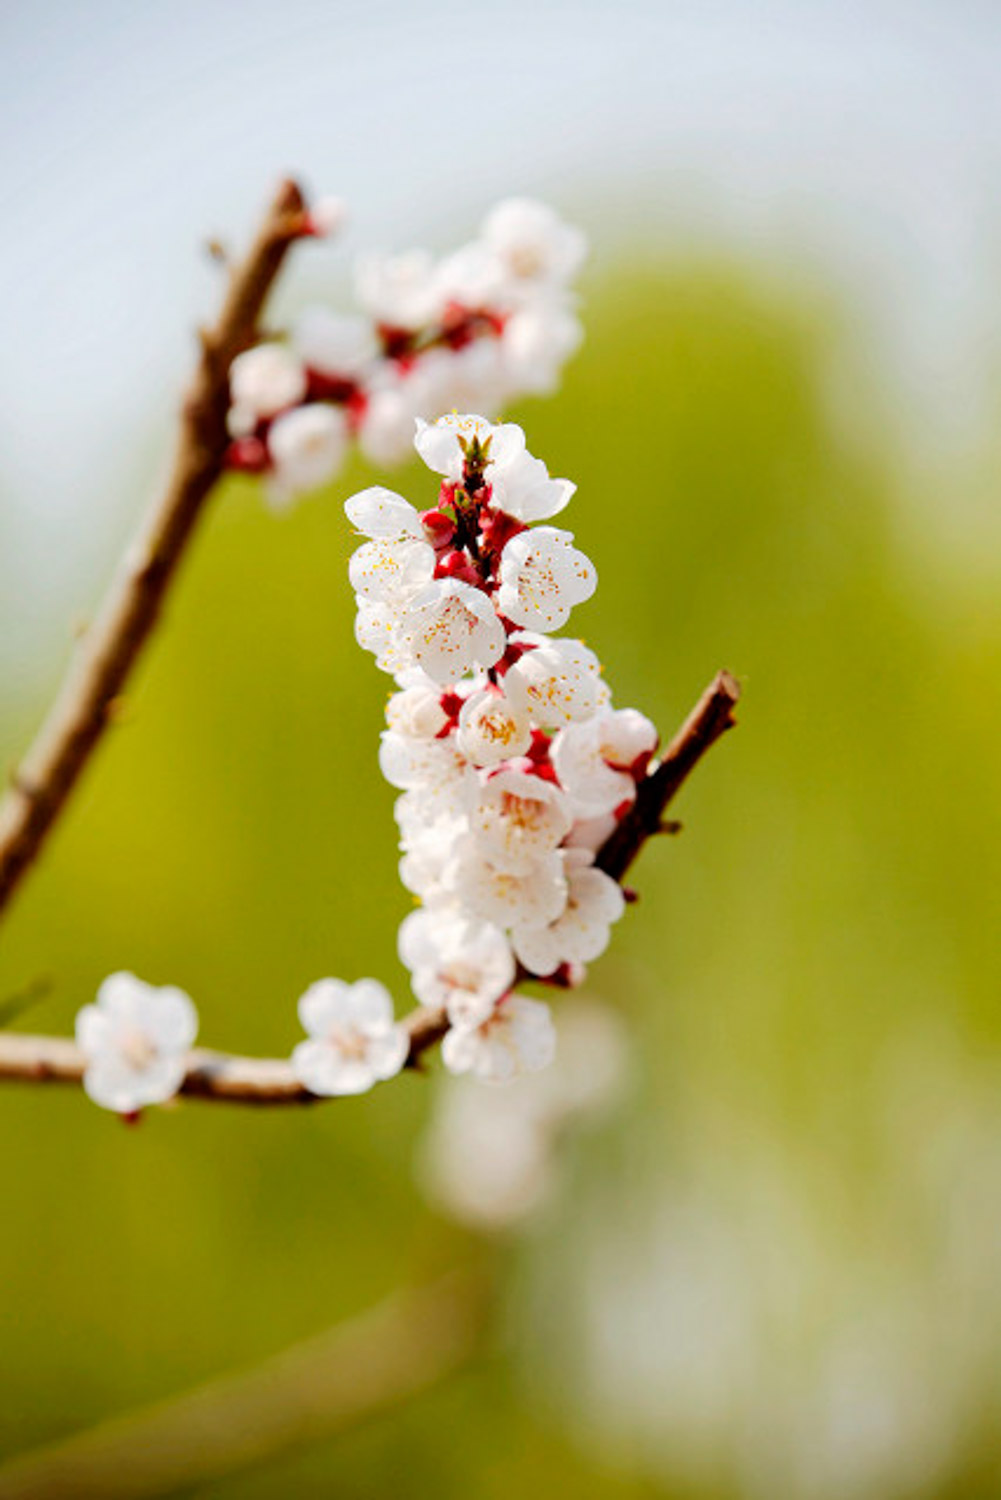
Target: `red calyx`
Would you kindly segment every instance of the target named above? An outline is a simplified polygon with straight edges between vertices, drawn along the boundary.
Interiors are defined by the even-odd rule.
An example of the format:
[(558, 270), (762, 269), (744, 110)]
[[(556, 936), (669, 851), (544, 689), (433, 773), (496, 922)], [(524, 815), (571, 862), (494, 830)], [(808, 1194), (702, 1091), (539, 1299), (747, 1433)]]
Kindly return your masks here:
[(407, 329), (385, 324), (378, 324), (376, 330), (386, 356), (391, 359), (407, 364), (412, 363), (414, 333)]
[(431, 509), (422, 513), (420, 518), (424, 529), (427, 541), (437, 550), (441, 550), (449, 546), (454, 539), (456, 527), (453, 520), (438, 509)]
[(481, 510), (480, 519), (480, 529), (483, 540), (487, 548), (497, 554), (501, 552), (508, 541), (513, 537), (528, 529), (525, 524), (501, 510), (492, 507)]
[(482, 587), (482, 578), (464, 552), (458, 549), (451, 549), (440, 554), (436, 564), (434, 577), (439, 578), (444, 577), (457, 579), (479, 588)]
[(260, 473), (268, 468), (269, 460), (266, 444), (259, 436), (251, 435), (236, 439), (230, 443), (226, 451), (226, 466), (234, 470), (251, 473)]
[(653, 756), (653, 750), (642, 753), (633, 760), (628, 767), (628, 772), (636, 782), (640, 782), (646, 778), (650, 762)]
[(357, 383), (349, 377), (331, 374), (307, 367), (307, 399), (315, 401), (322, 400), (348, 406), (358, 391)]

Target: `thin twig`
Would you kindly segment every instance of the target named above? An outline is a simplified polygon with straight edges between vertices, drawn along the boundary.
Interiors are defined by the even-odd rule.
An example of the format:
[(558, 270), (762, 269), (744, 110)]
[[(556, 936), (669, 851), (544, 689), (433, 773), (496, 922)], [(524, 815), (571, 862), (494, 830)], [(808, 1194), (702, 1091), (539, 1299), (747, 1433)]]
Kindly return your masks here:
[(453, 1272), (435, 1283), (398, 1294), (368, 1312), (298, 1345), (242, 1374), (222, 1378), (183, 1395), (108, 1422), (18, 1458), (0, 1470), (0, 1500), (152, 1500), (262, 1465), (293, 1449), (309, 1446), (386, 1412), (441, 1382), (475, 1355), (484, 1321), (485, 1299), (481, 1278), (472, 1272)]
[(595, 861), (596, 865), (617, 880), (621, 880), (648, 838), (662, 831), (678, 832), (678, 825), (664, 823), (663, 814), (699, 760), (723, 733), (735, 726), (734, 711), (740, 696), (739, 684), (729, 672), (721, 671), (705, 691), (687, 719), (668, 746), (659, 764), (639, 786), (634, 804), (599, 851)]
[(114, 706), (159, 615), (168, 588), (208, 496), (223, 470), (227, 445), (228, 373), (233, 358), (254, 342), (263, 305), (292, 242), (308, 231), (303, 194), (292, 180), (281, 184), (249, 253), (232, 274), (225, 303), (214, 327), (201, 332), (199, 364), (182, 408), (180, 430), (170, 477), (129, 550), (93, 625), (84, 633), (69, 671), (36, 740), (17, 769), (0, 810), (0, 914), (7, 906), (19, 883), (37, 857), (114, 713)]
[[(640, 786), (634, 806), (599, 851), (596, 864), (619, 880), (649, 837), (663, 829), (663, 813), (697, 763), (717, 739), (735, 723), (733, 713), (741, 691), (733, 676), (723, 671), (712, 682), (666, 750), (662, 760)], [(198, 1049), (191, 1053), (188, 1071), (179, 1092), (200, 1099), (256, 1105), (310, 1104), (318, 1098), (298, 1082), (287, 1060), (250, 1058)], [(0, 1081), (80, 1084), (86, 1065), (85, 1057), (72, 1041), (61, 1038), (0, 1033)], [(449, 1025), (445, 1010), (418, 1007), (403, 1020), (411, 1038), (407, 1067), (418, 1068), (423, 1055), (446, 1035)]]

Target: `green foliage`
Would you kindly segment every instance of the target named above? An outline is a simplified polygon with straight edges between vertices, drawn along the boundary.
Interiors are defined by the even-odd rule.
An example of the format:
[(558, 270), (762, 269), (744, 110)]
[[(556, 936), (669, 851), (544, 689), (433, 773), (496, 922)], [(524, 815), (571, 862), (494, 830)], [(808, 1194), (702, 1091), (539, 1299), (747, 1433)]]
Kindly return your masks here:
[[(727, 1106), (711, 1149), (724, 1155), (747, 1130), (762, 1131), (801, 1161), (808, 1196), (849, 1207), (863, 1239), (892, 1184), (873, 1144), (868, 1078), (891, 1041), (921, 1016), (936, 1018), (967, 1046), (996, 1051), (1001, 970), (995, 899), (1001, 886), (1001, 796), (996, 771), (1001, 608), (968, 613), (953, 583), (905, 545), (907, 504), (871, 460), (849, 451), (827, 406), (827, 333), (815, 318), (728, 269), (638, 270), (598, 291), (586, 311), (588, 338), (559, 398), (521, 409), (531, 449), (580, 486), (567, 521), (599, 569), (600, 591), (572, 622), (602, 656), (618, 703), (640, 706), (669, 734), (720, 665), (744, 680), (740, 728), (715, 748), (677, 804), (685, 833), (647, 849), (634, 877), (642, 893), (592, 977), (628, 1016), (643, 1069), (626, 1123), (577, 1154), (574, 1179), (581, 1204), (628, 1205), (650, 1176), (619, 1178), (623, 1160), (684, 1159), (712, 1101)], [(409, 1005), (394, 932), (410, 901), (396, 878), (392, 794), (374, 759), (387, 682), (354, 643), (342, 498), (368, 479), (359, 471), (285, 518), (268, 515), (252, 483), (230, 482), (206, 523), (117, 727), (12, 915), (0, 953), (0, 996), (44, 971), (55, 988), (22, 1024), (62, 1032), (105, 974), (120, 967), (188, 989), (199, 1007), (205, 1044), (286, 1055), (298, 1037), (293, 1001), (318, 976), (379, 976)], [(4, 1089), (4, 1211), (0, 1250), (0, 1452), (12, 1452), (268, 1354), (461, 1255), (464, 1237), (433, 1216), (412, 1182), (411, 1159), (434, 1085), (409, 1076), (362, 1099), (290, 1114), (184, 1104), (127, 1130), (72, 1090)], [(204, 1490), (216, 1498), (398, 1491), (486, 1499), (512, 1490), (609, 1498), (650, 1493), (637, 1453), (617, 1454), (615, 1471), (569, 1436), (574, 1422), (525, 1400), (519, 1372), (526, 1363), (547, 1380), (572, 1353), (573, 1311), (564, 1298), (556, 1321), (520, 1325), (517, 1357), (473, 1372), (413, 1410), (264, 1474)], [(579, 1220), (567, 1201), (532, 1243), (529, 1276), (542, 1286), (571, 1258)], [(434, 480), (416, 467), (392, 482), (423, 508), (434, 501)]]

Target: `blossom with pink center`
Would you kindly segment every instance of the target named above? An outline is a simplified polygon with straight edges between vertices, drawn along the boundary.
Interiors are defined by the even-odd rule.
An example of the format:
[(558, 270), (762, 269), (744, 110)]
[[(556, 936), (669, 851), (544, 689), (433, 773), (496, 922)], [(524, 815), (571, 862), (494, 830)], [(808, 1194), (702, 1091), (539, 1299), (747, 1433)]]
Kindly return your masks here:
[(559, 628), (566, 623), (573, 606), (591, 597), (597, 585), (596, 572), (590, 560), (572, 545), (573, 534), (554, 528), (542, 526), (518, 534), (505, 544), (500, 563), (500, 587), (497, 594), (497, 605), (503, 615), (520, 626), (546, 631)]
[(475, 1024), (489, 1016), (496, 1002), (510, 989), (515, 979), (515, 962), (511, 947), (502, 930), (490, 923), (468, 919), (450, 909), (434, 910), (423, 909), (410, 913), (400, 926), (399, 941), (400, 958), (410, 970), (414, 993), (425, 1006), (445, 1006), (452, 1024)]
[(609, 702), (610, 693), (601, 676), (602, 668), (597, 656), (580, 641), (560, 638), (554, 639), (530, 632), (518, 632), (510, 638), (515, 645), (528, 647), (507, 673), (505, 684), (510, 690), (513, 679), (522, 687), (534, 722), (545, 729), (557, 729), (570, 722), (590, 718)]
[(440, 578), (430, 583), (409, 601), (405, 626), (406, 640), (413, 660), (432, 680), (443, 685), (454, 683), (474, 667), (490, 668), (504, 653), (506, 642), (504, 629), (490, 600), (482, 591), (460, 580)]
[(178, 1092), (185, 1076), (188, 1053), (198, 1032), (197, 1013), (188, 995), (176, 987), (152, 987), (130, 973), (120, 972), (105, 978), (98, 991), (96, 1003), (84, 1006), (77, 1015), (76, 1040), (87, 1061), (82, 1085), (95, 1104), (122, 1114), (132, 1114), (146, 1106), (166, 1101)]
[(512, 758), (524, 755), (531, 745), (532, 729), (526, 698), (517, 680), (513, 681), (509, 672), (503, 688), (489, 686), (472, 694), (465, 700), (459, 715), (456, 739), (458, 749), (476, 767), (490, 767)]
[(453, 858), (441, 873), (440, 888), (444, 897), (460, 904), (468, 913), (505, 929), (547, 925), (558, 917), (566, 905), (567, 883), (561, 857), (555, 850), (538, 858), (526, 872), (519, 873), (500, 867), (484, 856), (480, 848), (469, 840), (458, 840)]
[(409, 1039), (405, 1030), (394, 1022), (393, 1001), (384, 986), (374, 979), (363, 979), (352, 984), (336, 979), (324, 979), (312, 985), (298, 1001), (298, 1014), (308, 1038), (294, 1049), (291, 1060), (293, 1072), (306, 1089), (319, 1096), (349, 1095), (367, 1091), (376, 1082), (390, 1078), (401, 1070), (409, 1052)]
[(646, 717), (634, 709), (614, 710), (608, 709), (582, 723), (573, 723), (560, 730), (552, 742), (551, 759), (561, 785), (569, 795), (575, 816), (589, 818), (610, 812), (622, 802), (634, 800), (637, 785), (630, 769), (653, 754), (658, 742), (657, 729)]
[(502, 261), (512, 281), (524, 288), (540, 284), (565, 284), (577, 273), (587, 254), (587, 239), (580, 230), (568, 224), (547, 204), (526, 197), (515, 197), (501, 201), (491, 210), (483, 224), (482, 239), (486, 247)]
[(569, 831), (572, 821), (568, 800), (563, 790), (552, 782), (518, 769), (506, 769), (492, 774), (481, 788), (478, 800), (470, 815), (470, 828), (476, 844), (484, 855), (495, 867), (517, 874), (528, 874), (539, 860), (555, 850)]
[(526, 1072), (538, 1071), (551, 1063), (555, 1054), (556, 1036), (549, 1007), (543, 1003), (518, 995), (510, 995), (487, 1018), (474, 1025), (453, 1026), (442, 1041), (442, 1059), (452, 1073), (470, 1073), (484, 1082), (506, 1082)]

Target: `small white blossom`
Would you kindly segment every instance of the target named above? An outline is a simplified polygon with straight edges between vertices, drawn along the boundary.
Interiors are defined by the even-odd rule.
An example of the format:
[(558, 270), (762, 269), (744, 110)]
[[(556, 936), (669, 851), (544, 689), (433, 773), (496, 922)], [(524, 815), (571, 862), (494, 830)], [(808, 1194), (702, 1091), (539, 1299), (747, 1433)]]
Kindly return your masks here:
[(177, 1093), (185, 1076), (187, 1055), (198, 1032), (197, 1014), (189, 997), (177, 987), (152, 987), (128, 972), (111, 974), (99, 987), (96, 1004), (86, 1004), (76, 1016), (76, 1041), (87, 1059), (83, 1085), (90, 1098), (102, 1107), (123, 1114), (131, 1114), (150, 1104), (163, 1102)]
[(322, 307), (314, 306), (305, 310), (295, 324), (292, 337), (293, 347), (306, 366), (330, 378), (352, 380), (366, 375), (378, 359), (380, 350), (370, 320), (357, 316), (339, 316)]
[(555, 1054), (556, 1036), (549, 1007), (545, 1003), (512, 994), (498, 1006), (489, 1017), (475, 1026), (453, 1026), (442, 1041), (442, 1059), (452, 1073), (468, 1073), (487, 1082), (506, 1082), (525, 1072), (533, 1072), (549, 1066)]
[(413, 659), (431, 679), (443, 685), (454, 683), (473, 667), (490, 668), (504, 652), (506, 639), (502, 625), (490, 600), (481, 590), (459, 580), (440, 579), (430, 583), (410, 601), (405, 627), (407, 640)]
[(326, 403), (317, 403), (296, 408), (276, 418), (268, 432), (268, 451), (273, 464), (269, 487), (271, 502), (281, 507), (298, 493), (317, 488), (329, 482), (340, 468), (346, 455), (349, 438), (347, 420), (342, 409)]
[(511, 988), (515, 979), (515, 963), (510, 944), (500, 929), (490, 923), (466, 919), (454, 911), (421, 909), (406, 916), (398, 934), (400, 958), (411, 971), (413, 990), (421, 1004), (446, 1007), (452, 1025), (477, 1024), (488, 1016), (499, 999)]
[(234, 408), (257, 419), (270, 417), (298, 403), (305, 396), (307, 382), (305, 369), (297, 355), (283, 344), (262, 343), (238, 355), (232, 362), (229, 373), (231, 403)]
[(500, 561), (501, 586), (497, 595), (497, 605), (501, 613), (516, 624), (532, 629), (550, 630), (565, 625), (573, 606), (591, 597), (598, 581), (590, 559), (572, 546), (572, 533), (545, 526), (518, 534), (506, 543)]
[(563, 855), (568, 885), (568, 898), (565, 910), (555, 922), (544, 928), (514, 929), (511, 942), (519, 960), (531, 973), (541, 976), (550, 975), (565, 963), (586, 963), (598, 957), (608, 945), (611, 925), (622, 915), (625, 905), (623, 893), (617, 882), (600, 870), (593, 868), (588, 851), (574, 849)]
[(459, 750), (473, 764), (479, 767), (492, 767), (505, 760), (524, 755), (531, 743), (532, 730), (526, 698), (518, 680), (511, 681), (509, 672), (504, 689), (489, 686), (470, 695), (465, 701), (460, 712), (456, 737)]
[(481, 231), (484, 244), (503, 261), (512, 278), (521, 283), (566, 282), (578, 271), (586, 256), (587, 242), (583, 232), (568, 224), (549, 206), (533, 199), (516, 197), (499, 202), (487, 216)]
[(585, 722), (566, 725), (552, 740), (551, 759), (561, 785), (569, 794), (575, 815), (588, 818), (611, 812), (621, 803), (634, 801), (636, 785), (629, 769), (656, 749), (658, 738), (655, 726), (635, 709), (604, 711)]
[(580, 641), (569, 639), (554, 639), (528, 632), (517, 632), (510, 638), (514, 644), (530, 647), (507, 672), (505, 684), (509, 689), (513, 680), (517, 681), (525, 695), (533, 718), (541, 728), (557, 729), (570, 722), (590, 718), (609, 702), (610, 693), (601, 676), (601, 665), (596, 655)]
[(403, 1028), (394, 1023), (392, 999), (383, 985), (374, 979), (363, 979), (351, 984), (335, 979), (324, 979), (312, 985), (298, 1001), (299, 1018), (309, 1038), (294, 1049), (291, 1060), (296, 1077), (310, 1092), (322, 1096), (357, 1094), (368, 1090), (378, 1081), (388, 1079), (400, 1071), (408, 1056), (409, 1040)]
[(413, 250), (395, 255), (372, 254), (359, 258), (355, 267), (355, 284), (358, 301), (377, 323), (386, 327), (410, 331), (416, 331), (437, 320), (442, 310), (440, 292), (437, 284), (434, 260), (427, 251)]
[(441, 874), (440, 887), (454, 900), (459, 900), (468, 912), (505, 929), (519, 927), (546, 926), (560, 915), (566, 905), (567, 885), (561, 856), (555, 851), (543, 856), (525, 873), (516, 873), (492, 864), (476, 846), (464, 841), (457, 844), (455, 855)]
[(583, 340), (583, 329), (578, 319), (563, 299), (544, 298), (520, 308), (506, 321), (499, 343), (499, 354), (511, 388), (520, 392), (536, 394), (551, 394), (557, 389), (563, 366)]
[(408, 536), (423, 540), (424, 535), (418, 512), (407, 500), (383, 486), (374, 486), (353, 495), (345, 502), (344, 509), (348, 519), (357, 531), (371, 538), (400, 538)]
[(453, 481), (461, 480), (464, 460), (460, 439), (468, 443), (475, 437), (483, 447), (489, 442), (489, 460), (485, 472), (490, 479), (496, 470), (502, 470), (525, 450), (524, 430), (514, 424), (492, 424), (483, 417), (475, 414), (448, 413), (431, 424), (418, 419), (414, 443), (417, 451), (429, 468)]
[(470, 816), (470, 827), (477, 845), (495, 867), (516, 874), (527, 874), (544, 857), (556, 849), (570, 829), (572, 818), (566, 793), (552, 782), (517, 769), (506, 769), (492, 774), (480, 791), (479, 799)]

